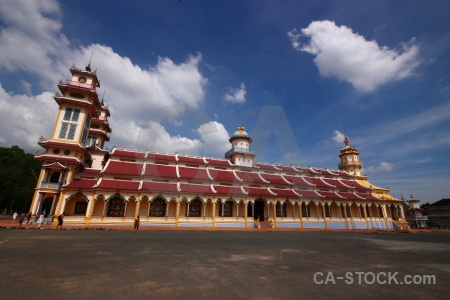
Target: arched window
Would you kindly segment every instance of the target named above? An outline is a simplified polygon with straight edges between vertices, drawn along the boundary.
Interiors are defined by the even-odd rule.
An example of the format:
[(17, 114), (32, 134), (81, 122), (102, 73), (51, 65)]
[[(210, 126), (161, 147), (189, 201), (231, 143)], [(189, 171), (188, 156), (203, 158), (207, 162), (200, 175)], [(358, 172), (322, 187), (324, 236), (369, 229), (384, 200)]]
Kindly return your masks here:
[(325, 216), (327, 217), (331, 217), (331, 211), (330, 207), (328, 203), (325, 203)]
[(286, 211), (286, 203), (284, 203), (281, 205), (278, 201), (276, 204), (276, 217), (285, 217), (287, 216)]
[(222, 205), (219, 206), (219, 216), (228, 217), (232, 217), (233, 213), (233, 201), (226, 201), (223, 205), (223, 215), (222, 212)]
[(110, 217), (123, 217), (125, 212), (125, 202), (122, 198), (118, 197), (115, 197), (111, 199), (110, 198), (107, 212), (107, 216)]
[(309, 209), (309, 205), (307, 205), (304, 203), (301, 204), (302, 212), (302, 217), (309, 217), (310, 213)]
[(201, 206), (202, 202), (198, 199), (196, 199), (192, 201), (188, 204), (189, 210), (187, 216), (190, 217), (200, 217), (201, 215)]
[(58, 183), (59, 182), (60, 172), (55, 172), (51, 175), (50, 180), (50, 182), (54, 183)]
[(165, 200), (161, 198), (154, 199), (151, 203), (150, 209), (149, 216), (154, 217), (165, 217), (166, 209), (166, 205), (167, 205)]

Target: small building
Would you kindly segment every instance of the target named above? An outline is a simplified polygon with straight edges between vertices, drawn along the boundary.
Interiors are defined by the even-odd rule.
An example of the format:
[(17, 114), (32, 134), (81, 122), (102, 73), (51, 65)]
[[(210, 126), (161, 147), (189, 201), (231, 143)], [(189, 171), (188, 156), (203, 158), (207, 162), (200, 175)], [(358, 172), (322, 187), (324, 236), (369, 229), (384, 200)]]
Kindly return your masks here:
[(419, 203), (420, 201), (416, 199), (411, 195), (410, 199), (405, 202), (408, 202), (409, 207), (407, 213), (407, 219), (408, 223), (411, 228), (424, 228), (428, 227), (428, 217), (424, 214), (424, 210), (420, 208)]
[(429, 205), (427, 210), (429, 225), (432, 227), (446, 228), (450, 228), (450, 198), (446, 198), (438, 201), (434, 203)]

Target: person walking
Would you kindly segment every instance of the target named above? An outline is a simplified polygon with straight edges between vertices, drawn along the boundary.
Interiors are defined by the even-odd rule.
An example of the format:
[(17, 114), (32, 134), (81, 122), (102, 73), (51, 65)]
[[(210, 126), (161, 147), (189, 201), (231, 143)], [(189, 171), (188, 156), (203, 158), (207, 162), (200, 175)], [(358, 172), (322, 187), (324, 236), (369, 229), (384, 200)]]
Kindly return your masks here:
[(58, 224), (56, 228), (57, 230), (59, 226), (62, 231), (62, 228), (64, 215), (63, 213), (59, 215), (57, 219), (58, 220)]
[(25, 214), (23, 213), (21, 213), (19, 219), (19, 227), (21, 227), (23, 222), (25, 219)]
[(25, 224), (29, 224), (30, 221), (32, 216), (31, 210), (27, 215), (27, 223)]
[(40, 213), (42, 214), (39, 214), (37, 222), (38, 226), (38, 229), (40, 229), (44, 219), (44, 214)]
[(137, 232), (139, 230), (140, 220), (139, 215), (135, 218), (134, 225), (134, 232)]

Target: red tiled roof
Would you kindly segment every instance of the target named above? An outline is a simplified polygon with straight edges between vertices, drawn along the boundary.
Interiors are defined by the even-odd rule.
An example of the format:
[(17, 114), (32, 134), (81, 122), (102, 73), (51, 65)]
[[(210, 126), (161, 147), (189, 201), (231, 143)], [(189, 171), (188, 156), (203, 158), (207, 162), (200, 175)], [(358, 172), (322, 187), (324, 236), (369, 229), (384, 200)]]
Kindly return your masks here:
[(295, 167), (298, 169), (302, 172), (305, 173), (313, 174), (317, 174), (318, 173), (312, 170), (310, 169), (312, 168), (300, 167)]
[(446, 206), (450, 206), (450, 198), (445, 198), (443, 199), (442, 199), (438, 201), (431, 204), (430, 206), (435, 207)]
[(114, 161), (110, 160), (107, 165), (106, 168), (101, 172), (105, 174), (123, 175), (140, 176), (142, 172), (143, 164), (141, 163), (128, 162), (120, 161)]
[(268, 184), (264, 181), (263, 181), (257, 173), (252, 173), (240, 171), (236, 171), (237, 176), (241, 179), (244, 181), (242, 182), (253, 184), (251, 183)]
[(247, 189), (248, 195), (255, 196), (269, 196), (273, 197), (274, 195), (266, 188), (259, 188), (251, 187)]
[(150, 176), (160, 178), (177, 178), (176, 168), (175, 166), (161, 165), (157, 164), (147, 163), (145, 168), (145, 172), (144, 175), (146, 176)]
[(329, 187), (331, 186), (323, 182), (320, 178), (312, 177), (305, 177), (306, 180), (314, 184), (318, 187)]
[(354, 188), (367, 190), (368, 188), (362, 185), (355, 180), (352, 180), (340, 179), (341, 182), (346, 185), (350, 186)]
[(200, 164), (204, 164), (205, 162), (203, 158), (199, 157), (191, 157), (178, 155), (178, 157), (179, 161), (184, 162)]
[(142, 159), (145, 157), (145, 153), (144, 152), (140, 152), (129, 150), (114, 148), (112, 152), (111, 153), (112, 156), (116, 156), (132, 158), (137, 158)]
[(98, 169), (86, 168), (82, 171), (77, 173), (78, 174), (100, 174), (101, 170)]
[(379, 200), (379, 199), (371, 194), (361, 193), (356, 192), (355, 194), (356, 194), (361, 197), (365, 198), (367, 200)]
[(58, 162), (53, 162), (53, 163), (41, 166), (44, 168), (57, 169), (67, 169), (67, 167)]
[(284, 175), (283, 177), (288, 180), (288, 181), (293, 182), (296, 187), (306, 187), (314, 185), (310, 182), (306, 181), (303, 177), (299, 177), (295, 176)]
[(147, 158), (148, 159), (160, 160), (165, 161), (171, 161), (175, 162), (176, 160), (176, 159), (175, 155), (168, 154), (154, 153), (148, 153)]
[(178, 193), (177, 184), (175, 183), (154, 182), (143, 182), (143, 184), (141, 190), (143, 191), (162, 192), (169, 192)]
[(362, 199), (356, 195), (350, 192), (340, 192), (339, 190), (338, 194), (344, 197), (345, 199), (350, 200), (365, 200), (363, 199)]
[(199, 168), (195, 168), (179, 166), (180, 179), (181, 178), (194, 179), (205, 180), (210, 181), (211, 179), (208, 175), (206, 169)]
[(289, 185), (280, 175), (266, 174), (261, 174), (264, 179), (270, 182), (270, 184), (283, 185)]
[(214, 189), (217, 191), (217, 195), (246, 195), (242, 190), (241, 188), (237, 187), (228, 186), (220, 185), (214, 185)]
[(86, 149), (79, 144), (73, 144), (65, 142), (59, 142), (55, 141), (43, 140), (44, 141), (39, 141), (38, 144), (44, 147), (44, 145), (47, 146), (58, 147), (62, 148), (81, 149)]
[(221, 170), (213, 169), (209, 169), (209, 174), (215, 179), (213, 180), (219, 181), (238, 182), (238, 180), (234, 175), (232, 171)]
[(289, 166), (281, 165), (277, 167), (281, 168), (283, 171), (292, 172), (298, 173), (299, 171), (292, 166)]
[(255, 163), (254, 166), (256, 166), (258, 168), (272, 170), (279, 170), (279, 169), (275, 167), (275, 166), (271, 164)]
[(333, 192), (321, 191), (316, 191), (320, 194), (325, 196), (325, 198), (334, 199), (344, 199), (340, 197), (340, 196)]
[(301, 198), (324, 198), (322, 197), (314, 191), (308, 190), (296, 190), (297, 193), (301, 195)]
[(40, 160), (42, 160), (52, 162), (61, 162), (71, 164), (82, 164), (82, 163), (78, 158), (72, 157), (65, 157), (48, 155), (44, 154), (44, 155), (35, 156), (35, 159)]
[(114, 180), (106, 180), (104, 178), (96, 188), (99, 189), (105, 189), (126, 190), (132, 190), (137, 191), (139, 187), (140, 182), (136, 181), (132, 181)]
[(290, 189), (279, 189), (271, 188), (270, 190), (275, 193), (279, 196), (295, 198), (299, 198), (299, 196), (294, 192)]
[(88, 189), (93, 188), (97, 181), (97, 179), (73, 179), (71, 182), (64, 186), (62, 187), (65, 189)]
[(208, 158), (206, 159), (208, 163), (209, 164), (216, 165), (227, 166), (231, 166), (228, 160), (224, 159), (218, 159)]
[(350, 187), (346, 186), (337, 180), (335, 179), (323, 178), (324, 181), (329, 184), (338, 188), (342, 188), (349, 189), (349, 188)]
[(181, 185), (181, 192), (187, 193), (186, 192), (201, 194), (214, 194), (214, 192), (212, 190), (210, 185), (191, 184), (187, 184), (183, 183)]

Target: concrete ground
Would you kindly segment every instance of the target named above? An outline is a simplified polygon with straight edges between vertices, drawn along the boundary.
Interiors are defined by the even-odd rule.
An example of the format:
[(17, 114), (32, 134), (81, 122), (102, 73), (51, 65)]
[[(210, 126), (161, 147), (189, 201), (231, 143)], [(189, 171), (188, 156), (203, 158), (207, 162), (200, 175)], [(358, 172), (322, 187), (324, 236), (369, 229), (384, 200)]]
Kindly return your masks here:
[[(411, 233), (267, 231), (249, 230), (244, 231), (226, 230), (146, 230), (135, 233), (131, 230), (64, 230), (8, 229), (3, 226), (0, 230), (0, 299), (24, 298), (29, 299), (265, 299), (362, 299), (447, 299), (450, 292), (450, 232)], [(431, 275), (435, 277), (436, 284), (405, 284), (404, 275)], [(415, 276), (416, 281), (424, 277)]]

